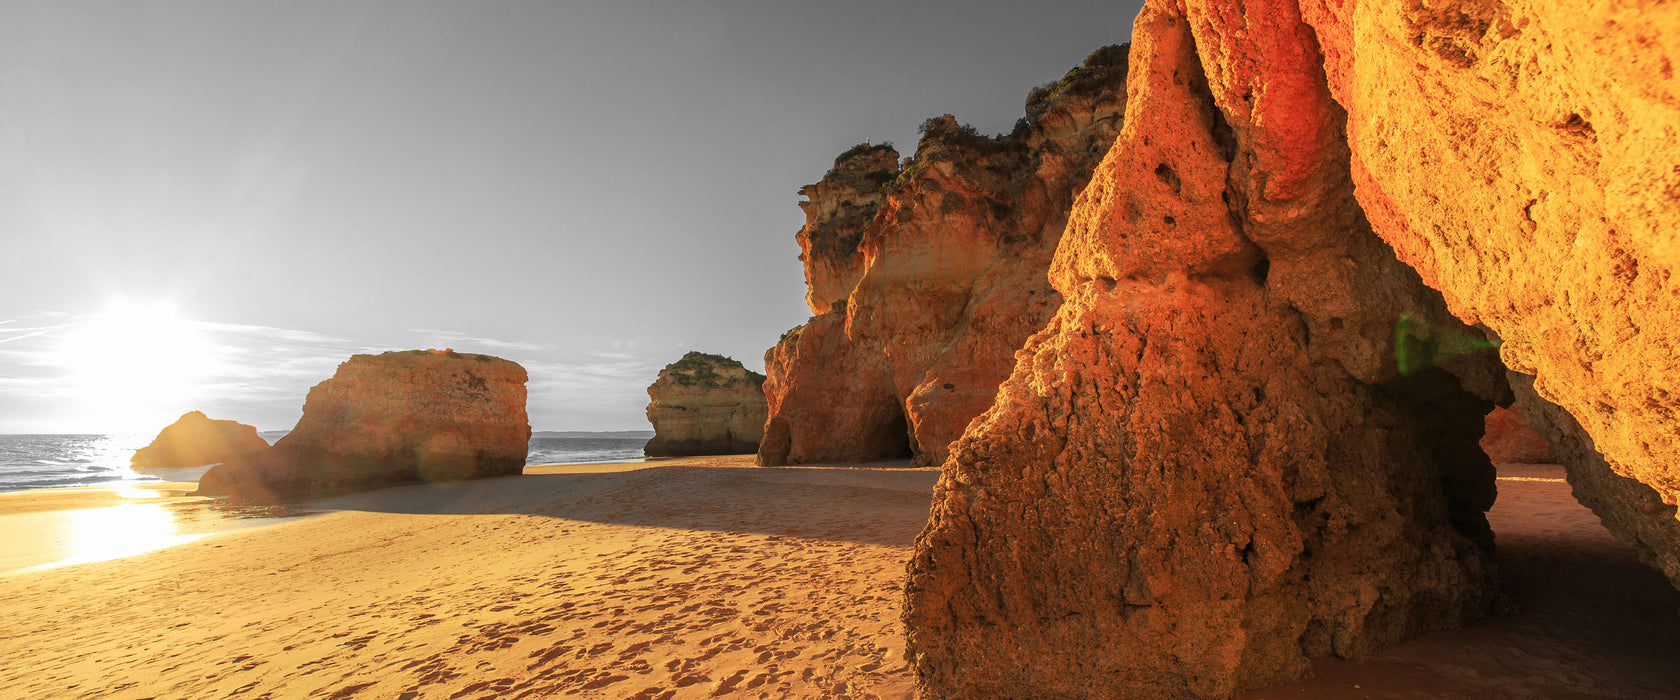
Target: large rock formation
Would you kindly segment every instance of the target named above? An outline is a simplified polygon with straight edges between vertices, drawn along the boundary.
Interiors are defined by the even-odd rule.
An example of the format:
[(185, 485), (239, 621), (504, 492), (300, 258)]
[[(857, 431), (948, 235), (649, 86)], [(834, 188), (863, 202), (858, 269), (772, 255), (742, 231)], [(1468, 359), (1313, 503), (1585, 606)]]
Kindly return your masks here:
[(690, 351), (675, 363), (666, 366), (647, 390), (651, 400), (646, 414), (656, 433), (643, 449), (646, 456), (675, 456), (755, 453), (759, 447), (767, 414), (763, 385), (766, 376), (747, 370), (740, 362), (726, 357)]
[(1453, 355), (1481, 335), (1453, 318), (1444, 302), (1371, 231), (1354, 197), (1342, 110), (1330, 98), (1313, 35), (1290, 0), (1219, 2), (1149, 2), (1136, 21), (1125, 127), (1076, 205), (1049, 276), (1066, 300), (1047, 326), (1028, 340), (993, 406), (957, 442), (936, 488), (931, 523), (918, 540), (906, 587), (907, 652), (925, 697), (1220, 697), (1305, 674), (1311, 657), (1362, 655), (1425, 631), (1456, 626), (1499, 605), (1485, 511), (1495, 498), (1493, 468), (1477, 444), (1486, 412), (1507, 398), (1502, 371), (1490, 352)]
[(354, 356), (339, 366), (334, 376), (310, 389), (299, 424), (265, 453), (212, 468), (201, 480), (199, 493), (261, 499), (298, 495), (323, 495), (420, 481), (435, 482), (520, 474), (524, 466), (530, 434), (526, 411), (526, 371), (516, 363), (485, 355), (419, 350)]
[(131, 459), (133, 469), (164, 469), (198, 467), (230, 461), (255, 452), (265, 451), (271, 446), (259, 436), (255, 427), (228, 420), (211, 420), (203, 412), (193, 411), (183, 415), (174, 423), (164, 428), (153, 442), (135, 452)]
[(1413, 2), (1304, 0), (1301, 5), (1323, 46), (1331, 89), (1346, 112), (1358, 196), (1378, 233), (1431, 285), (1441, 290), (1459, 317), (1484, 324), (1505, 340), (1500, 354), (1511, 369), (1532, 377), (1535, 403), (1523, 406), (1530, 419), (1554, 424), (1578, 446), (1569, 448), (1553, 437), (1577, 494), (1615, 534), (1662, 567), (1680, 587), (1680, 542), (1674, 509), (1680, 495), (1680, 282), (1680, 111), (1680, 3)]
[(809, 290), (807, 300), (815, 318), (788, 333), (766, 356), (769, 417), (758, 460), (765, 465), (913, 457), (921, 464), (942, 463), (952, 442), (988, 404), (1013, 364), (1015, 349), (1047, 320), (1060, 300), (1044, 276), (1072, 203), (1117, 132), (1124, 105), (1125, 47), (1102, 48), (1060, 81), (1032, 92), (1027, 115), (1010, 135), (986, 138), (947, 115), (927, 121), (914, 158), (900, 172), (896, 152), (887, 146), (861, 147), (842, 155), (821, 182), (803, 188), (807, 224), (798, 236)]

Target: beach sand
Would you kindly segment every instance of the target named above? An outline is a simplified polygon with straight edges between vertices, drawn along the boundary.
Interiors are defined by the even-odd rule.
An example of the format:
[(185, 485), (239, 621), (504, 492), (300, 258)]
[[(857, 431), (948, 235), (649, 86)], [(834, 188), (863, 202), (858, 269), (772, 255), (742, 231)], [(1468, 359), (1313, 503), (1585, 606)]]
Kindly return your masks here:
[[(54, 551), (41, 546), (1, 567), (0, 693), (8, 697), (255, 698), (784, 697), (903, 698), (912, 691), (899, 626), (903, 565), (925, 520), (935, 471), (895, 465), (758, 469), (747, 456), (625, 464), (532, 466), (525, 476), (457, 484), (397, 488), (306, 504), (304, 517), (246, 521), (165, 489), (156, 507), (210, 515), (184, 524), (196, 538), (166, 548), (112, 560), (20, 571)], [(1501, 498), (1492, 514), (1508, 583), (1524, 612), (1457, 631), (1431, 635), (1361, 662), (1319, 662), (1317, 679), (1249, 694), (1251, 698), (1665, 697), (1680, 687), (1680, 595), (1612, 539), (1572, 500), (1555, 467), (1508, 467), (1500, 484)], [(34, 513), (71, 518), (110, 510), (111, 496), (77, 491), (0, 496), (0, 540), (42, 539), (16, 519)]]

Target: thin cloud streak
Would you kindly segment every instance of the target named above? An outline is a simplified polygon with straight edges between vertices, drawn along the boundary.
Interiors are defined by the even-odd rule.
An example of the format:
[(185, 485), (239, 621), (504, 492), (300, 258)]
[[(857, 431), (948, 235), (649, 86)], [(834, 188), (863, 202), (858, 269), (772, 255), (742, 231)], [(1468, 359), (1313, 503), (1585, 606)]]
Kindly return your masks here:
[(0, 329), (0, 333), (18, 333), (18, 335), (7, 337), (0, 337), (0, 344), (8, 343), (49, 334), (61, 329), (73, 327), (74, 323), (55, 326), (35, 328), (16, 328)]
[(505, 351), (509, 350), (532, 351), (542, 350), (541, 346), (520, 342), (506, 341), (490, 338), (472, 336), (457, 332), (433, 329), (409, 329), (410, 332), (421, 336), (427, 344), (448, 346), (455, 349), (470, 351), (474, 348), (486, 348)]

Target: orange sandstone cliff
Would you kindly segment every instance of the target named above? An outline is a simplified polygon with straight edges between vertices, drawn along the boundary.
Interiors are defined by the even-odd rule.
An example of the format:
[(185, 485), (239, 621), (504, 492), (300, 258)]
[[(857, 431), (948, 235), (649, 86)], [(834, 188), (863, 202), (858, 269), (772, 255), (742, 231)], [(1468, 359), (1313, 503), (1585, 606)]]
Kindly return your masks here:
[(233, 460), (254, 452), (266, 451), (270, 445), (259, 436), (255, 427), (230, 420), (211, 420), (203, 412), (193, 411), (183, 415), (174, 423), (164, 428), (153, 442), (135, 452), (131, 459), (131, 466), (136, 469), (177, 468), (204, 466)]
[(906, 586), (907, 651), (924, 697), (1220, 697), (1304, 675), (1314, 656), (1358, 657), (1425, 631), (1454, 627), (1500, 606), (1485, 511), (1495, 499), (1493, 467), (1477, 443), (1487, 411), (1509, 396), (1492, 352), (1446, 357), (1451, 338), (1479, 338), (1371, 229), (1356, 199), (1341, 111), (1327, 89), (1312, 32), (1289, 2), (1149, 2), (1136, 21), (1125, 128), (1076, 203), (1049, 275), (1065, 301), (1049, 324), (1028, 340), (995, 402), (955, 444), (937, 485), (930, 524), (918, 539)]
[(1424, 631), (1457, 625), (1500, 607), (1484, 512), (1495, 496), (1490, 464), (1477, 443), (1490, 407), (1514, 403), (1565, 463), (1577, 498), (1680, 585), (1680, 386), (1680, 291), (1671, 274), (1680, 257), (1680, 81), (1680, 4), (1634, 3), (1570, 6), (1491, 0), (1150, 0), (1136, 21), (1125, 128), (1076, 204), (1049, 275), (1066, 302), (1026, 344), (992, 405), (951, 449), (906, 581), (907, 652), (924, 697), (1221, 697), (1303, 675), (1312, 656), (1357, 657)]
[(1076, 191), (1082, 189), (1119, 128), (1124, 104), (1125, 47), (1102, 48), (1060, 81), (1035, 90), (1028, 100), (1028, 115), (1010, 135), (984, 137), (947, 115), (927, 121), (915, 155), (901, 170), (890, 146), (860, 146), (842, 155), (821, 182), (801, 189), (808, 224), (798, 233), (813, 319), (788, 333), (766, 356), (768, 416), (758, 462), (767, 465), (912, 457), (922, 464), (943, 463), (950, 443), (987, 406), (1013, 364), (1015, 349), (1047, 320), (1061, 300), (1044, 277)]
[(656, 433), (643, 449), (647, 456), (673, 456), (754, 453), (758, 448), (766, 418), (766, 404), (762, 388), (766, 377), (746, 369), (740, 362), (726, 357), (690, 351), (677, 362), (667, 365), (647, 391), (651, 399), (647, 409), (647, 416)]
[(323, 495), (405, 483), (451, 481), (518, 474), (523, 470), (530, 434), (526, 410), (526, 371), (514, 362), (485, 355), (418, 350), (354, 356), (339, 366), (333, 377), (310, 389), (299, 423), (268, 452), (214, 467), (200, 480), (199, 494), (264, 499), (301, 495)]

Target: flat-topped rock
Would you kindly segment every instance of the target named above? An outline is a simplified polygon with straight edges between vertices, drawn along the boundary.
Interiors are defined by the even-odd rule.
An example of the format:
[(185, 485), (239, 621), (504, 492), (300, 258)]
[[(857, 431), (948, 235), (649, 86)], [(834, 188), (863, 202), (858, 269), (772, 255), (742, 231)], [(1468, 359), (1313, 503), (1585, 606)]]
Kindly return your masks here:
[(646, 414), (656, 433), (643, 450), (649, 456), (675, 456), (755, 453), (758, 448), (767, 414), (763, 385), (765, 376), (746, 369), (740, 362), (726, 357), (691, 351), (677, 362), (666, 366), (647, 390), (651, 400)]
[(523, 470), (530, 433), (526, 409), (526, 371), (514, 362), (485, 355), (429, 350), (354, 356), (340, 365), (334, 376), (310, 389), (299, 424), (270, 450), (253, 458), (215, 467), (201, 479), (199, 494), (257, 498), (338, 493), (404, 483), (453, 481), (518, 474)]

